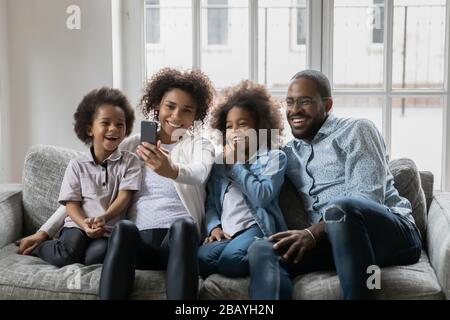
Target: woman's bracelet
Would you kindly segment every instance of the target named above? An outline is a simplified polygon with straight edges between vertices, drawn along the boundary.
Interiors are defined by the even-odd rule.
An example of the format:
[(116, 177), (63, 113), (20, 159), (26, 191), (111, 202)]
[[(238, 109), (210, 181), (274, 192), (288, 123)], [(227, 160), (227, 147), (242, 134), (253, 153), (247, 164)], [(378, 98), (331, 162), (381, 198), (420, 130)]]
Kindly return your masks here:
[(303, 229), (306, 231), (307, 231), (313, 240), (314, 242), (314, 248), (317, 244), (317, 242), (315, 237), (311, 231), (307, 228)]

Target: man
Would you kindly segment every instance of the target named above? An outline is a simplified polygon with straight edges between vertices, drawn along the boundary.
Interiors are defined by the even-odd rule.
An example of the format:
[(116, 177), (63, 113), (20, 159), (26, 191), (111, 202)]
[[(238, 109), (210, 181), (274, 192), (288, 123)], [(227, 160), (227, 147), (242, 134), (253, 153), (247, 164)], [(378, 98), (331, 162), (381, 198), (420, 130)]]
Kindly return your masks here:
[(367, 268), (372, 265), (383, 266), (415, 263), (419, 260), (421, 249), (421, 238), (411, 213), (411, 206), (407, 199), (400, 197), (394, 186), (393, 177), (389, 170), (385, 146), (381, 135), (371, 121), (359, 119), (341, 119), (329, 113), (333, 104), (329, 80), (322, 73), (312, 70), (306, 70), (296, 74), (289, 84), (286, 100), (287, 118), (295, 139), (284, 147), (288, 160), (286, 175), (293, 183), (302, 199), (312, 225), (308, 228), (277, 233), (266, 239), (257, 240), (249, 249), (250, 280), (250, 298), (255, 299), (290, 299), (292, 295), (291, 277), (308, 272), (322, 270), (337, 270), (344, 299), (372, 299), (374, 291), (367, 288), (367, 279), (373, 273), (367, 273)]

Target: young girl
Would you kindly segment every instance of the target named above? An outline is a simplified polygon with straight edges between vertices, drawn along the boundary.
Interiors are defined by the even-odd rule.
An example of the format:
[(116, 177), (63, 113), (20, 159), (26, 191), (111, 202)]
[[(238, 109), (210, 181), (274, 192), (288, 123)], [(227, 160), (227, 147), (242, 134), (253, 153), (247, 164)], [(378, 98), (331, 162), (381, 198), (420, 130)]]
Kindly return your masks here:
[[(210, 179), (207, 186), (206, 222), (207, 236), (198, 252), (201, 276), (205, 278), (213, 273), (220, 273), (232, 277), (248, 276), (247, 249), (256, 238), (267, 237), (286, 228), (278, 202), (278, 195), (284, 180), (286, 157), (282, 151), (276, 148), (271, 148), (273, 138), (270, 133), (271, 129), (282, 129), (281, 114), (265, 88), (249, 81), (244, 81), (225, 92), (225, 101), (219, 105), (212, 114), (212, 128), (220, 130), (225, 137), (223, 149), (223, 164), (215, 164), (212, 170)], [(269, 130), (265, 140), (264, 134), (260, 135), (261, 129)], [(247, 138), (261, 136), (257, 141)], [(253, 135), (249, 134), (253, 130), (257, 132)]]
[[(160, 71), (151, 78), (147, 86), (141, 103), (143, 114), (159, 121), (158, 142), (156, 146), (145, 143), (140, 144), (140, 135), (132, 136), (121, 144), (121, 148), (135, 152), (143, 159), (143, 177), (140, 191), (135, 194), (129, 213), (129, 221), (123, 220), (116, 225), (111, 236), (107, 254), (103, 265), (100, 286), (100, 299), (127, 299), (132, 291), (135, 269), (156, 270), (166, 270), (166, 290), (168, 299), (197, 299), (198, 283), (198, 270), (197, 251), (200, 233), (204, 218), (205, 187), (214, 159), (214, 148), (208, 140), (193, 134), (194, 121), (203, 121), (213, 100), (214, 90), (207, 76), (196, 70), (185, 72), (167, 68)], [(51, 235), (61, 219), (62, 213), (57, 211), (39, 230), (47, 236)], [(40, 240), (42, 236), (38, 233), (22, 240), (19, 249), (23, 252)]]
[(141, 168), (139, 160), (135, 155), (126, 151), (119, 151), (118, 146), (127, 135), (131, 132), (134, 120), (134, 113), (126, 97), (118, 90), (107, 88), (90, 91), (83, 99), (74, 114), (74, 128), (78, 138), (90, 147), (86, 153), (70, 161), (64, 176), (59, 197), (59, 202), (66, 207), (67, 217), (58, 239), (45, 241), (31, 253), (56, 266), (60, 267), (74, 263), (82, 263), (87, 265), (102, 262), (106, 252), (109, 233), (116, 222), (123, 218), (132, 196), (132, 192), (139, 189), (141, 181)]

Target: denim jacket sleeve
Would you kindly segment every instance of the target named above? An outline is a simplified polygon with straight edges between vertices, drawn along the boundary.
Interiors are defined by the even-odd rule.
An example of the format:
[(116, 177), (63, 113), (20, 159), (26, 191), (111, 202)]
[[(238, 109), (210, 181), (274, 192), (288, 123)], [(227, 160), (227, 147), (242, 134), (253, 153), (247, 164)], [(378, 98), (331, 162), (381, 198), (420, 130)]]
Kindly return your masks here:
[(220, 215), (217, 209), (216, 203), (216, 199), (220, 198), (220, 189), (215, 184), (216, 182), (214, 178), (216, 171), (214, 168), (207, 184), (207, 193), (205, 209), (206, 232), (207, 232), (206, 236), (209, 236), (212, 230), (216, 227), (221, 225), (220, 219)]
[(262, 170), (258, 171), (250, 171), (242, 164), (235, 164), (229, 169), (228, 174), (231, 178), (239, 187), (242, 192), (246, 195), (248, 200), (253, 206), (264, 208), (270, 204), (278, 194), (284, 181), (285, 168), (287, 160), (284, 152), (280, 150), (272, 150), (268, 152), (268, 157), (263, 158), (262, 162)]

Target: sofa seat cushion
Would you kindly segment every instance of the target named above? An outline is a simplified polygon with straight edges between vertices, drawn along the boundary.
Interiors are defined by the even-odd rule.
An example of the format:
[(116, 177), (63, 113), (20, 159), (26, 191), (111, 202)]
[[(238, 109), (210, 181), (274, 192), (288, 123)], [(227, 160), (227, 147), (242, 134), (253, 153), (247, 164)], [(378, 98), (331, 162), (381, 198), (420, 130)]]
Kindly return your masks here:
[[(423, 250), (420, 260), (415, 264), (404, 266), (387, 267), (381, 269), (381, 289), (377, 291), (377, 299), (443, 299), (444, 296), (434, 272), (430, 264), (426, 254)], [(314, 299), (314, 300), (341, 299), (339, 280), (335, 272), (313, 272), (294, 278), (293, 299), (307, 300)], [(213, 274), (205, 280), (200, 295), (200, 299), (248, 299), (248, 292), (249, 278), (238, 278), (232, 279), (217, 274)]]
[[(19, 255), (14, 252), (17, 248), (13, 243), (0, 250), (0, 299), (30, 299), (35, 300), (44, 299), (48, 300), (79, 299), (98, 299), (98, 287), (101, 271), (101, 264), (86, 266), (79, 264), (74, 264), (61, 268), (57, 268), (36, 257)], [(166, 299), (165, 286), (165, 271), (149, 271), (137, 270), (131, 299)]]

